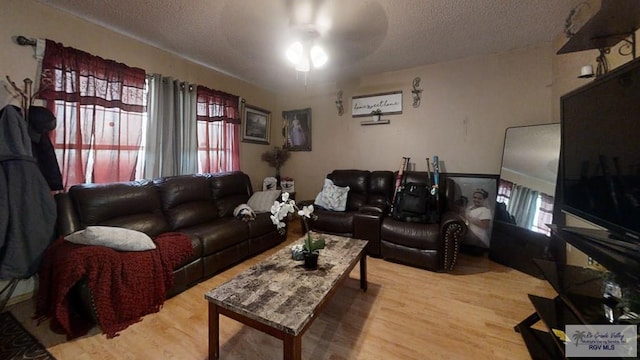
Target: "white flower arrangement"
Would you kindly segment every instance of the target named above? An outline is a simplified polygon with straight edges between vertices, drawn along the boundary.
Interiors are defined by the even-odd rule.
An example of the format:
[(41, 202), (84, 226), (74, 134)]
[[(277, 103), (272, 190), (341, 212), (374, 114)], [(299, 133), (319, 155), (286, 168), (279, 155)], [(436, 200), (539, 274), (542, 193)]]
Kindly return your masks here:
[[(271, 208), (271, 221), (282, 235), (286, 229), (286, 224), (283, 220), (288, 216), (288, 214), (296, 212), (303, 220), (307, 229), (309, 229), (307, 222), (307, 219), (315, 218), (313, 204), (305, 206), (301, 209), (298, 207), (293, 199), (289, 199), (289, 193), (285, 191), (282, 195), (283, 202), (275, 201)], [(313, 240), (311, 238), (310, 232), (307, 232), (307, 236), (304, 243), (303, 248), (305, 252), (316, 252), (325, 247), (325, 239)]]

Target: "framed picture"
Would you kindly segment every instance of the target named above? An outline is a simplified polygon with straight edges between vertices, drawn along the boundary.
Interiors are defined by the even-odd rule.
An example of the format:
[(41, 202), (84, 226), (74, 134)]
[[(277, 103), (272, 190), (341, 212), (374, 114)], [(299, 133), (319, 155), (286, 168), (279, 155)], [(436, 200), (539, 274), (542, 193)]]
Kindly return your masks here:
[(449, 173), (445, 175), (456, 183), (456, 198), (454, 201), (458, 208), (462, 216), (466, 219), (468, 227), (467, 233), (461, 243), (482, 248), (489, 248), (497, 195), (498, 175), (470, 174), (459, 174)]
[(392, 92), (368, 95), (356, 96), (352, 97), (352, 102), (351, 107), (352, 113), (352, 117), (362, 117), (371, 116), (373, 111), (379, 110), (378, 115), (389, 114), (402, 114), (402, 91), (395, 91)]
[(291, 151), (311, 151), (312, 130), (311, 121), (311, 108), (297, 110), (283, 111), (283, 135), (285, 140), (284, 149)]
[(266, 144), (270, 144), (270, 130), (271, 114), (269, 111), (245, 104), (243, 113), (242, 132), (242, 138), (243, 142)]

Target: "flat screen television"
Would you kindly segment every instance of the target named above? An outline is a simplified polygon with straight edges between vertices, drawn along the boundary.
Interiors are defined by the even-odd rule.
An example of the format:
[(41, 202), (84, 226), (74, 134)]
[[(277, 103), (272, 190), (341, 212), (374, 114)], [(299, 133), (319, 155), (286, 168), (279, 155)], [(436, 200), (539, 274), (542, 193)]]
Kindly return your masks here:
[(615, 239), (614, 244), (636, 250), (640, 249), (640, 59), (635, 59), (624, 65), (561, 97), (561, 168), (560, 175), (561, 187), (560, 206), (563, 211), (575, 215), (604, 229), (600, 232), (585, 230), (583, 235), (598, 237), (598, 234), (606, 233), (605, 239)]

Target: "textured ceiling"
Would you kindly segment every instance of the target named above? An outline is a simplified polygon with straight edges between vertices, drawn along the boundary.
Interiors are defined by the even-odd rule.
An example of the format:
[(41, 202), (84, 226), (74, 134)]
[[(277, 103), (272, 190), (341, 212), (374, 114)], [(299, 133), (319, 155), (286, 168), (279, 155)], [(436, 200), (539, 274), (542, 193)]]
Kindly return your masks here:
[(322, 69), (311, 71), (308, 83), (324, 83), (451, 60), (527, 47), (551, 41), (563, 32), (565, 20), (572, 9), (584, 0), (295, 0), (38, 0), (45, 4), (68, 12), (219, 71), (274, 91), (303, 87), (304, 83), (286, 61), (284, 51), (287, 45), (300, 35), (301, 25), (312, 25), (319, 33), (317, 41), (325, 46), (329, 53), (329, 63)]

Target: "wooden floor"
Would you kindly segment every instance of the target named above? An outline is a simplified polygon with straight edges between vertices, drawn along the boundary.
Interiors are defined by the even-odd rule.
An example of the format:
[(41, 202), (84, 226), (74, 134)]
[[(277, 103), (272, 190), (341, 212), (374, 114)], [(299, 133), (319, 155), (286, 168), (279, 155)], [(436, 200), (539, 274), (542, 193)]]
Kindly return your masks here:
[[(552, 288), (544, 281), (492, 262), (486, 258), (461, 254), (454, 273), (435, 273), (373, 258), (368, 259), (368, 292), (359, 290), (358, 266), (305, 334), (302, 342), (304, 359), (530, 359), (519, 333), (513, 332), (513, 326), (534, 311), (527, 297), (528, 293), (544, 296), (555, 296)], [(84, 337), (68, 342), (63, 335), (53, 333), (46, 322), (38, 326), (32, 318), (35, 303), (31, 300), (12, 305), (9, 309), (48, 349), (58, 359), (206, 359), (208, 350), (207, 305), (204, 293), (276, 251), (275, 248), (211, 278), (167, 301), (159, 313), (148, 315), (140, 322), (124, 330), (115, 339), (107, 339), (96, 327)], [(281, 341), (221, 316), (221, 359), (282, 359)], [(300, 235), (299, 229), (291, 229), (289, 239), (280, 246), (286, 246)]]

